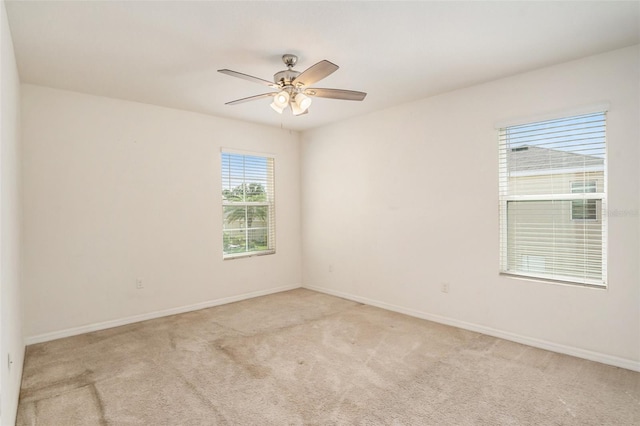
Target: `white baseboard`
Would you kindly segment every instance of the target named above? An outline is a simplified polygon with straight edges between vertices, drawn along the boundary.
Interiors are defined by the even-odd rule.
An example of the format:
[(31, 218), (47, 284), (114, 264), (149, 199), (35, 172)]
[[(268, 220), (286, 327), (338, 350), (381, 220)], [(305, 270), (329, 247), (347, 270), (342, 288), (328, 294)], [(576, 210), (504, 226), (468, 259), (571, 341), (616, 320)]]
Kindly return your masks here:
[(559, 344), (529, 337), (476, 324), (466, 322), (442, 316), (436, 315), (375, 300), (339, 291), (320, 287), (303, 285), (304, 288), (328, 294), (388, 310), (431, 321), (500, 338), (534, 347), (589, 360), (626, 369), (640, 372), (640, 361), (621, 358), (605, 354)]
[(115, 320), (85, 325), (63, 330), (26, 337), (25, 344), (29, 345), (120, 326), (162, 317), (193, 311), (295, 289), (301, 287), (388, 310), (435, 322), (460, 328), (551, 351), (640, 372), (640, 362), (542, 340), (516, 334), (425, 312), (395, 305), (335, 290), (320, 287), (304, 285), (305, 286), (293, 285), (264, 290), (208, 301), (186, 306), (179, 307), (137, 315)]
[(28, 345), (45, 342), (62, 338), (125, 325), (157, 318), (189, 312), (253, 298), (295, 289), (302, 287), (299, 285), (289, 285), (266, 290), (262, 290), (224, 298), (207, 301), (191, 305), (167, 309), (103, 322), (90, 324), (72, 328), (31, 336), (25, 338), (25, 344)]

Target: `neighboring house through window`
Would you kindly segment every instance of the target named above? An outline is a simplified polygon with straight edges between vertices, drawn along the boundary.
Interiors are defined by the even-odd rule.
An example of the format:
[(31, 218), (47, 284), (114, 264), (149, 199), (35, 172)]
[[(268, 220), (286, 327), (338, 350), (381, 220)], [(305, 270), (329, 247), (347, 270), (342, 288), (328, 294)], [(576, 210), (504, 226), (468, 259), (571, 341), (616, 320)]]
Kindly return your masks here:
[[(572, 220), (597, 220), (597, 200), (572, 200), (571, 215)], [(571, 193), (595, 193), (597, 187), (596, 180), (586, 181), (571, 182)]]
[(606, 113), (599, 112), (589, 114), (503, 127), (499, 129), (500, 253), (501, 273), (596, 286), (606, 286), (606, 252), (607, 218), (604, 213), (606, 206)]
[(222, 182), (223, 226), (223, 258), (228, 258), (275, 253), (275, 216), (274, 157), (257, 154), (249, 154), (223, 150), (221, 158)]

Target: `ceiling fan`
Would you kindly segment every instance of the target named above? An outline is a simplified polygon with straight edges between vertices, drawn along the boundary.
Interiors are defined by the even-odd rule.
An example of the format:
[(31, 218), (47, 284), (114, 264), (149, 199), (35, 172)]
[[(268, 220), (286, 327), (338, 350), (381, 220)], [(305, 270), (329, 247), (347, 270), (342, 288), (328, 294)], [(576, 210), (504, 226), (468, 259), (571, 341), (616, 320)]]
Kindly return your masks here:
[(301, 73), (292, 69), (298, 61), (297, 55), (285, 54), (282, 59), (288, 69), (275, 73), (273, 82), (249, 75), (227, 69), (217, 70), (221, 73), (261, 84), (270, 87), (276, 91), (234, 100), (226, 103), (226, 105), (234, 105), (264, 98), (273, 97), (271, 107), (280, 114), (290, 105), (293, 115), (300, 115), (308, 113), (308, 109), (312, 101), (310, 97), (318, 97), (345, 100), (362, 101), (367, 93), (356, 91), (339, 89), (319, 88), (308, 87), (335, 72), (339, 67), (328, 60), (322, 60)]

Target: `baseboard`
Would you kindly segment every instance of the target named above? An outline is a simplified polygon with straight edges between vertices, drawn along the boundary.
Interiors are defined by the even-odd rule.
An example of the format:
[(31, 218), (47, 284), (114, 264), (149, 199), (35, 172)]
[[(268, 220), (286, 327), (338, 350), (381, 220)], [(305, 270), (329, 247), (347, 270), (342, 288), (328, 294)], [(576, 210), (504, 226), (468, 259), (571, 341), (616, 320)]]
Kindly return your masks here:
[(195, 304), (162, 310), (128, 317), (119, 319), (85, 325), (58, 331), (31, 336), (25, 338), (25, 344), (28, 345), (45, 342), (58, 339), (86, 333), (130, 324), (157, 318), (189, 312), (221, 305), (267, 295), (295, 289), (302, 287), (299, 285), (289, 285), (266, 290), (262, 290), (229, 297), (202, 302)]
[(630, 370), (640, 372), (640, 362), (573, 347), (533, 338), (480, 325), (462, 321), (413, 309), (403, 307), (335, 290), (315, 286), (303, 285), (303, 288), (328, 294), (388, 310), (431, 321), (500, 338), (534, 347), (589, 360)]

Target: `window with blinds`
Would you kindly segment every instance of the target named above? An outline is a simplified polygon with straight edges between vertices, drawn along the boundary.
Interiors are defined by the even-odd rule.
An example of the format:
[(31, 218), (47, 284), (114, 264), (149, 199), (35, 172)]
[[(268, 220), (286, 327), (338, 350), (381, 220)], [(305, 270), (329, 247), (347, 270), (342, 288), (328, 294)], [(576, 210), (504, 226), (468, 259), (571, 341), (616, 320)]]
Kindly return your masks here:
[(601, 287), (606, 286), (606, 252), (607, 230), (606, 197), (606, 112), (589, 114), (499, 128), (500, 260), (502, 273)]
[(274, 178), (274, 158), (266, 156), (245, 154), (222, 151), (222, 191), (223, 225), (223, 258), (228, 258), (275, 253), (275, 201)]

